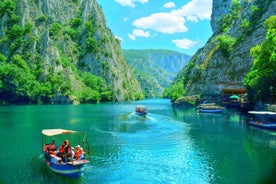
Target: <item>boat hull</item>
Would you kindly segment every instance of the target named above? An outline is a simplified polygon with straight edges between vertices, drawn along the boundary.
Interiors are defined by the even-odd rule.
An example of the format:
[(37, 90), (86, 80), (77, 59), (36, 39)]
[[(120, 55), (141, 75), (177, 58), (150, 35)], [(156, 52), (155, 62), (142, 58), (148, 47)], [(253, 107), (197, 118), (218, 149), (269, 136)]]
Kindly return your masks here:
[(46, 161), (47, 166), (54, 172), (58, 174), (60, 174), (67, 177), (73, 178), (77, 178), (81, 176), (83, 172), (83, 165), (84, 167), (83, 163), (82, 165), (75, 166), (67, 164), (54, 164), (50, 162)]
[(148, 114), (145, 112), (137, 112), (136, 110), (135, 114), (138, 115), (142, 116), (146, 116)]
[(276, 122), (274, 123), (265, 123), (252, 120), (250, 120), (249, 123), (250, 125), (264, 129), (271, 130), (276, 130)]
[(222, 113), (223, 110), (221, 109), (199, 109), (200, 112), (205, 113)]

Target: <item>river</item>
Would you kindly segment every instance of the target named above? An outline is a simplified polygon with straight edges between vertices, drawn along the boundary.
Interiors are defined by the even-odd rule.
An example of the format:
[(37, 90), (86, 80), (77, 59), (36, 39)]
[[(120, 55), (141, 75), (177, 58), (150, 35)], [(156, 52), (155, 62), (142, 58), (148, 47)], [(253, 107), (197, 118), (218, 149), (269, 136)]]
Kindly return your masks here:
[[(89, 104), (85, 105), (38, 105), (0, 106), (0, 146), (1, 150), (0, 159), (0, 184), (21, 183), (61, 183), (94, 183), (98, 184), (107, 183), (184, 183), (191, 184), (198, 183), (203, 184), (212, 183), (276, 183), (276, 133), (255, 128), (248, 125), (246, 116), (242, 116), (234, 111), (228, 110), (221, 114), (196, 114), (194, 108), (173, 108), (168, 99), (150, 99), (141, 101), (117, 103)], [(56, 174), (49, 170), (44, 164), (41, 152), (41, 129), (59, 128), (77, 130), (83, 130), (87, 132), (90, 145), (90, 163), (86, 165), (83, 176), (78, 179), (70, 179)], [(147, 118), (137, 117), (133, 112), (137, 104), (147, 105), (150, 110)]]

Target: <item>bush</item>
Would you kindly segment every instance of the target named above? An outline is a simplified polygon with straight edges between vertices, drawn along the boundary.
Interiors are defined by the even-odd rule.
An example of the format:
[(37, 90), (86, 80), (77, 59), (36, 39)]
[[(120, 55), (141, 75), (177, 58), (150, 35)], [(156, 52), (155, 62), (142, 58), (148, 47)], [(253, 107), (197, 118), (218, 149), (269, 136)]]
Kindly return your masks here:
[(222, 36), (218, 36), (218, 39), (217, 37), (220, 46), (220, 50), (221, 50), (224, 56), (224, 57), (228, 58), (233, 49), (234, 44), (235, 46), (236, 39), (228, 35), (224, 35)]
[(9, 16), (10, 15), (12, 14), (12, 13), (16, 8), (16, 3), (12, 0), (4, 0), (0, 2), (0, 17), (4, 16), (6, 12)]
[(50, 36), (54, 36), (58, 34), (58, 33), (62, 27), (59, 23), (55, 22), (57, 23), (55, 23), (51, 26), (49, 30), (49, 34)]
[(185, 95), (186, 93), (184, 89), (184, 85), (182, 81), (175, 83), (168, 88), (164, 90), (163, 95), (162, 93), (162, 97), (169, 98), (170, 98), (173, 103), (176, 99), (177, 99)]
[(86, 46), (87, 52), (90, 52), (95, 53), (97, 50), (97, 43), (96, 39), (92, 37), (88, 37), (86, 41)]
[(24, 34), (24, 30), (25, 32), (24, 28), (18, 25), (14, 25), (7, 31), (7, 35), (9, 39), (14, 39), (22, 37)]
[(75, 28), (79, 28), (77, 27), (81, 26), (82, 22), (82, 19), (80, 18), (76, 18), (70, 21), (70, 23), (71, 27)]

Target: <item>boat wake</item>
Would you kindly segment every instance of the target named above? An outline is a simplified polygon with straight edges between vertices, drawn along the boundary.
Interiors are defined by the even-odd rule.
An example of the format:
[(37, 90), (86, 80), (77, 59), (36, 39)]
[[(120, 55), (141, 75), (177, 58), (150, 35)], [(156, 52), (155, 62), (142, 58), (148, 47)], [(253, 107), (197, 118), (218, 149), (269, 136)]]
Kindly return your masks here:
[(127, 116), (128, 118), (128, 120), (133, 120), (144, 121), (144, 122), (148, 121), (152, 121), (153, 122), (157, 120), (155, 118), (150, 115), (152, 114), (144, 115), (138, 115), (134, 112), (133, 112), (131, 113)]

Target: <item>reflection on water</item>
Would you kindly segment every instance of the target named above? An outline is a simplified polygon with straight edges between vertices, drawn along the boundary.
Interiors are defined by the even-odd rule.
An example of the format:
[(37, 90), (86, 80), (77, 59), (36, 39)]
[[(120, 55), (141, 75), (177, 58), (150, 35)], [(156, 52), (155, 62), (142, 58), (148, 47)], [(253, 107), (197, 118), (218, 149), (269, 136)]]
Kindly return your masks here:
[[(89, 105), (78, 105), (6, 106), (0, 107), (0, 146), (2, 153), (0, 157), (0, 183), (115, 183), (275, 183), (276, 143), (276, 133), (269, 131), (264, 131), (247, 125), (247, 116), (242, 116), (234, 111), (226, 111), (221, 114), (196, 114), (194, 108), (172, 108), (169, 100), (157, 99), (136, 102), (112, 103)], [(44, 165), (41, 155), (41, 129), (60, 128), (86, 131), (90, 145), (90, 163), (86, 166), (83, 177), (74, 180), (55, 174)], [(146, 105), (149, 109), (149, 114), (145, 117), (135, 115), (134, 110), (137, 104)]]

